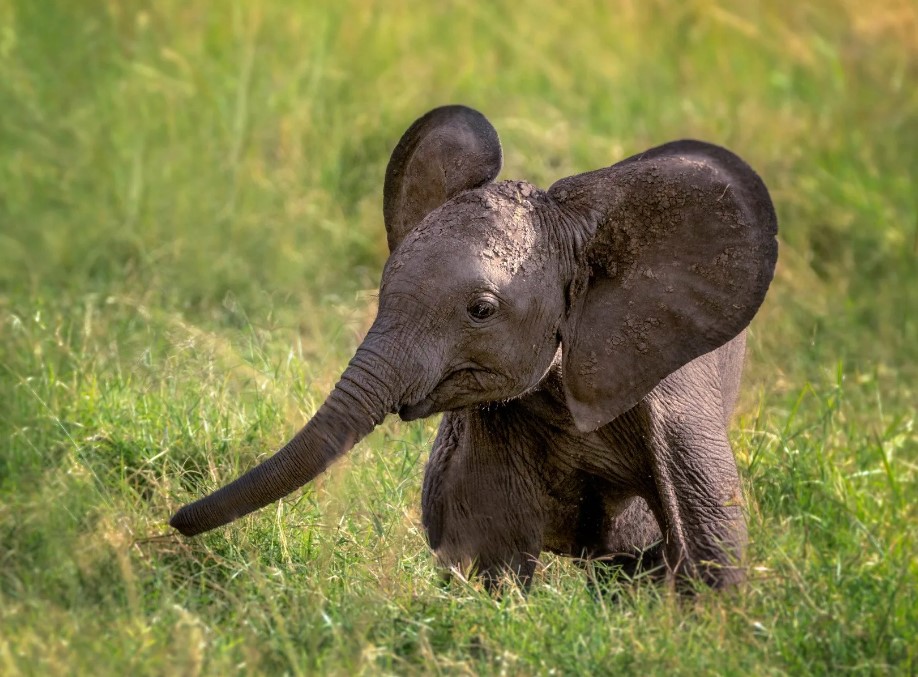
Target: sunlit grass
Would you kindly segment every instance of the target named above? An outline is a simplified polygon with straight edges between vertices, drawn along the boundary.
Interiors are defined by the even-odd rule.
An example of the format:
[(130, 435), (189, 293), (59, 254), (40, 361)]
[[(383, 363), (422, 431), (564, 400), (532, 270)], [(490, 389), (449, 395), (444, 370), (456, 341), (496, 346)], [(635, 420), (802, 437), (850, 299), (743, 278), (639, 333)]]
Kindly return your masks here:
[[(913, 673), (918, 659), (918, 445), (915, 432), (918, 366), (918, 8), (907, 0), (820, 3), (764, 2), (474, 3), (80, 2), (0, 2), (0, 674), (561, 673), (762, 674)], [(406, 424), (390, 419), (314, 485), (251, 517), (190, 542), (169, 534), (164, 521), (179, 504), (223, 483), (273, 450), (321, 404), (374, 315), (374, 290), (386, 253), (380, 196), (386, 160), (401, 131), (421, 112), (448, 101), (483, 109), (502, 135), (506, 175), (543, 185), (673, 138), (698, 137), (730, 146), (762, 173), (779, 211), (782, 247), (777, 278), (752, 329), (745, 384), (732, 435), (744, 480), (751, 535), (749, 585), (737, 592), (681, 601), (647, 581), (617, 581), (600, 597), (573, 563), (546, 555), (531, 594), (490, 598), (475, 583), (442, 585), (419, 524), (420, 478), (437, 420)]]

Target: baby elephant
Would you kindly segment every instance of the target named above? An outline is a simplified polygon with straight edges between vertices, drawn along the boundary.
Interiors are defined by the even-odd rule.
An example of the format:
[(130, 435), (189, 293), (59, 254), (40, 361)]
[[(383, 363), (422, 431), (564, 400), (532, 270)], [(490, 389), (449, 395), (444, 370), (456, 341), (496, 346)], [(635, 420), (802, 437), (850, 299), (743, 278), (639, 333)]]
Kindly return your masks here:
[(461, 105), (434, 109), (412, 124), (395, 148), (386, 171), (383, 208), (390, 254), (382, 274), (377, 317), (337, 385), (306, 426), (272, 457), (227, 486), (177, 511), (170, 524), (187, 536), (213, 529), (281, 498), (316, 477), (392, 412), (409, 421), (445, 411), (426, 470), (423, 489), (423, 522), (431, 546), (443, 565), (477, 572), (490, 582), (507, 573), (528, 584), (543, 549), (578, 558), (634, 558), (655, 544), (671, 580), (722, 587), (740, 582), (746, 531), (739, 478), (726, 431), (739, 386), (747, 326), (765, 297), (777, 261), (776, 216), (765, 185), (749, 166), (724, 148), (696, 141), (670, 142), (603, 169), (563, 179), (544, 191), (524, 181), (494, 182), (503, 161), (497, 133), (482, 114)]

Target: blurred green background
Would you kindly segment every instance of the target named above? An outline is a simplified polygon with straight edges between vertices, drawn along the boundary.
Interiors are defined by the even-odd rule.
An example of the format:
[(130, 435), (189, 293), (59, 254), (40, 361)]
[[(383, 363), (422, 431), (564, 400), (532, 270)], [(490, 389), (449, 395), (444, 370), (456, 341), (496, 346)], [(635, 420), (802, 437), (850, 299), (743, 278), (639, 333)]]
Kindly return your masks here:
[[(913, 0), (610, 2), (288, 2), (0, 0), (0, 673), (547, 673), (634, 672), (746, 674), (915, 672), (918, 628), (918, 444), (915, 430), (918, 365), (918, 9)], [(168, 535), (164, 521), (174, 508), (235, 475), (278, 446), (322, 401), (373, 317), (375, 288), (387, 252), (380, 209), (387, 157), (409, 122), (434, 106), (455, 102), (474, 106), (491, 118), (505, 145), (504, 178), (525, 178), (541, 186), (675, 138), (694, 137), (729, 146), (766, 180), (779, 214), (781, 250), (777, 277), (752, 330), (742, 403), (732, 436), (745, 483), (751, 533), (750, 584), (741, 592), (682, 603), (646, 582), (615, 582), (614, 594), (595, 598), (579, 568), (549, 556), (531, 595), (491, 599), (473, 586), (441, 587), (419, 527), (419, 483), (436, 420), (407, 425), (391, 419), (314, 486), (225, 530), (189, 542)]]

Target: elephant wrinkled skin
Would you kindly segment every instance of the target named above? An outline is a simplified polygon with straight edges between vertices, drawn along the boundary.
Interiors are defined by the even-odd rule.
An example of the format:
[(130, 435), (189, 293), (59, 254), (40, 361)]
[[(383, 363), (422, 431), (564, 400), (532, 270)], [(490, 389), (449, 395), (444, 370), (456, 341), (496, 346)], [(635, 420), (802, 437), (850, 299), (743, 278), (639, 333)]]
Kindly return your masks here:
[(306, 426), (274, 456), (222, 489), (177, 511), (170, 524), (187, 536), (212, 529), (281, 498), (312, 479), (393, 412), (408, 421), (445, 411), (423, 480), (423, 522), (432, 548), (443, 565), (477, 572), (489, 582), (508, 572), (527, 584), (543, 549), (579, 558), (605, 558), (621, 563), (642, 555), (662, 562), (671, 579), (721, 587), (741, 581), (746, 530), (738, 474), (726, 431), (739, 386), (747, 327), (768, 290), (777, 258), (777, 220), (765, 185), (743, 161), (725, 149), (698, 141), (669, 142), (606, 168), (559, 180), (545, 192), (523, 181), (494, 182), (503, 161), (498, 134), (480, 113), (460, 105), (431, 110), (408, 129), (393, 152), (385, 177), (384, 211), (390, 254), (382, 275), (377, 318), (333, 391)]

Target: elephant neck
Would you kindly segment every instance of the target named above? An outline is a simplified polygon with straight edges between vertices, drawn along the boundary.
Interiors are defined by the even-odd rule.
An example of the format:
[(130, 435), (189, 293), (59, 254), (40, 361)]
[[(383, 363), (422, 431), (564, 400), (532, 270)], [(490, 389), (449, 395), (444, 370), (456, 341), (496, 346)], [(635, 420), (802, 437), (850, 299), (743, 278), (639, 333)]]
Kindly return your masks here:
[(579, 436), (572, 414), (568, 408), (564, 392), (561, 362), (561, 347), (559, 347), (556, 357), (552, 365), (538, 386), (519, 399), (518, 404), (529, 414), (536, 417), (554, 427)]

